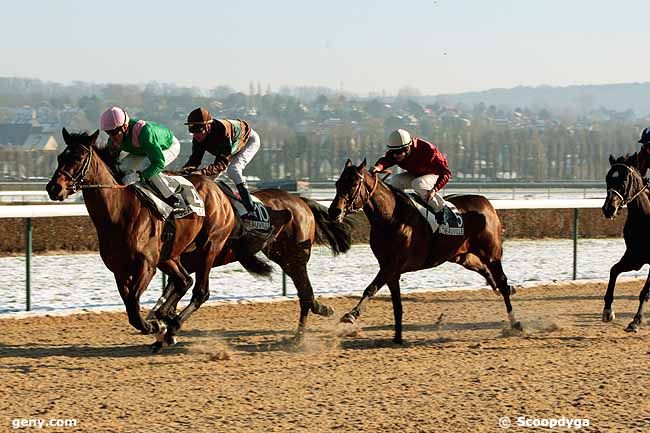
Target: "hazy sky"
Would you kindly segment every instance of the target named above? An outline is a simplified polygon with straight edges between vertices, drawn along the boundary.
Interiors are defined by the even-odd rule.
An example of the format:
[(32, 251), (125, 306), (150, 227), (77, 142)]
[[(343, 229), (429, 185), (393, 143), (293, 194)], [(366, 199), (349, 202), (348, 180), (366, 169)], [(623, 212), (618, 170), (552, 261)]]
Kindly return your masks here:
[(319, 85), (361, 93), (384, 90), (390, 94), (405, 86), (418, 88), (425, 94), (449, 93), (521, 85), (571, 85), (650, 81), (650, 0), (479, 0), (395, 1), (329, 0), (201, 1), (20, 0), (3, 3), (0, 24), (0, 76), (30, 77), (67, 83), (76, 80), (98, 82), (140, 83), (152, 80), (206, 88), (226, 84), (247, 92), (250, 81), (277, 89), (283, 85)]

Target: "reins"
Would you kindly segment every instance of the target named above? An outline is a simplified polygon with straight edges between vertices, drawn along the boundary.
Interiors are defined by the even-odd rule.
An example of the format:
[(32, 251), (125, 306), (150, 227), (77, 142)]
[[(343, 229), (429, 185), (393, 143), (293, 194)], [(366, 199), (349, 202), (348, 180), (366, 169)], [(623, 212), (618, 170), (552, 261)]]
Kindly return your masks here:
[[(624, 206), (632, 202), (642, 193), (648, 188), (648, 184), (644, 184), (642, 188), (639, 189), (633, 196), (628, 199), (625, 198), (620, 192), (613, 188), (609, 188), (606, 192), (612, 192), (620, 198), (622, 202), (620, 206)], [(622, 163), (612, 164), (612, 167), (617, 166), (622, 166), (626, 168), (632, 175), (636, 174), (634, 168)]]
[[(365, 205), (370, 201), (370, 199), (375, 192), (377, 188), (379, 183), (379, 179), (376, 173), (372, 173), (375, 180), (374, 184), (370, 190), (368, 190), (364, 175), (360, 173), (357, 173), (362, 180), (359, 184), (354, 193), (351, 200), (349, 200), (346, 206), (346, 212), (350, 213), (355, 212), (362, 210)], [(360, 207), (356, 209), (353, 208), (355, 202), (359, 198), (361, 198), (361, 190), (362, 186), (366, 186), (365, 190), (367, 195), (365, 199), (362, 203)]]
[(82, 163), (81, 169), (74, 175), (71, 174), (64, 170), (58, 168), (56, 170), (73, 182), (73, 185), (67, 188), (69, 191), (76, 192), (81, 189), (99, 189), (104, 188), (121, 190), (127, 188), (127, 185), (115, 184), (85, 184), (84, 179), (90, 167), (92, 161), (93, 151), (92, 146), (87, 146), (83, 144), (78, 144), (83, 148), (88, 150), (88, 155)]

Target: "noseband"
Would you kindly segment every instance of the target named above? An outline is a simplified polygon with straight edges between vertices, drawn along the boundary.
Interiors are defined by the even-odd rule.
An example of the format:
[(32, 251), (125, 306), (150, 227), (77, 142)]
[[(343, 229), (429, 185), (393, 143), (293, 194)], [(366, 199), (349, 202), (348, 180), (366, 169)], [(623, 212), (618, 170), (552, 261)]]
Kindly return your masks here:
[[(619, 191), (614, 188), (608, 188), (607, 192), (609, 196), (610, 192), (616, 195), (620, 198), (621, 202), (620, 207), (622, 207), (632, 202), (642, 193), (648, 188), (648, 184), (644, 184), (642, 188), (641, 188), (631, 197), (626, 199)], [(638, 175), (639, 179), (641, 176), (636, 171), (633, 167), (620, 163), (612, 164), (612, 168), (616, 166), (621, 166), (628, 170), (632, 176)]]
[[(363, 174), (357, 173), (361, 180), (355, 190), (355, 191), (350, 200), (346, 200), (346, 205), (344, 210), (346, 214), (353, 213), (357, 212), (362, 210), (365, 205), (367, 204), (374, 193), (379, 183), (379, 179), (375, 173), (375, 182), (372, 188), (368, 190)], [(354, 204), (361, 196), (362, 186), (366, 186), (365, 190), (366, 192), (366, 197), (358, 208), (353, 208)]]
[(81, 147), (88, 150), (88, 154), (82, 162), (81, 168), (74, 175), (60, 168), (57, 168), (56, 172), (60, 173), (71, 181), (72, 185), (70, 187), (66, 188), (73, 193), (77, 192), (78, 190), (82, 188), (83, 180), (87, 173), (90, 167), (92, 159), (93, 153), (92, 146), (88, 147), (84, 145), (80, 144)]

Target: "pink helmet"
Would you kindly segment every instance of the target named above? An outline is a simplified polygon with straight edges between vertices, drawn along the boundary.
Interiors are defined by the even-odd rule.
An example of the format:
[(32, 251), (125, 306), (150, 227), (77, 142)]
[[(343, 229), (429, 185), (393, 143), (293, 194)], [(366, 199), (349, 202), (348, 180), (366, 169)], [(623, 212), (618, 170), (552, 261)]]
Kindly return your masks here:
[(102, 114), (100, 118), (100, 126), (102, 130), (107, 131), (117, 128), (123, 125), (129, 121), (129, 117), (127, 113), (121, 108), (117, 107), (111, 107)]

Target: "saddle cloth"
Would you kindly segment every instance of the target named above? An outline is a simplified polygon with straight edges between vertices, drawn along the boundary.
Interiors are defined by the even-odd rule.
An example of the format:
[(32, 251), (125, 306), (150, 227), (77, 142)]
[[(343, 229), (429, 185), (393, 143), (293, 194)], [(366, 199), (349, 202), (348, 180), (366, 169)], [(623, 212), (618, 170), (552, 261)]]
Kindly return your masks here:
[(185, 203), (186, 207), (185, 211), (172, 213), (172, 207), (165, 203), (145, 182), (138, 182), (134, 185), (139, 195), (149, 203), (160, 214), (163, 219), (167, 219), (171, 213), (175, 219), (182, 218), (193, 213), (199, 216), (205, 216), (204, 202), (190, 181), (182, 176), (172, 176), (160, 174), (163, 181), (177, 194), (179, 193)]
[[(254, 218), (246, 218), (242, 219), (245, 226), (258, 231), (267, 233), (271, 231), (272, 229), (269, 212), (261, 200), (251, 194), (251, 198), (254, 208), (253, 214)], [(217, 183), (229, 199), (233, 208), (240, 217), (248, 213), (239, 196), (239, 194), (235, 193), (228, 185), (221, 181), (218, 181)]]
[(427, 221), (431, 227), (434, 234), (437, 232), (444, 235), (455, 236), (464, 236), (464, 228), (462, 216), (454, 204), (448, 201), (444, 200), (444, 207), (445, 222), (442, 224), (438, 224), (435, 217), (434, 211), (422, 200), (420, 196), (415, 193), (409, 193), (408, 196), (413, 204)]

